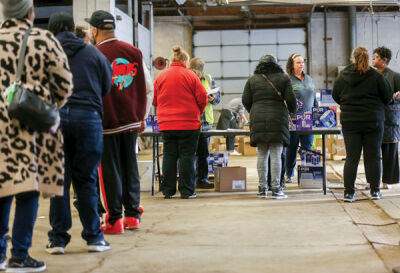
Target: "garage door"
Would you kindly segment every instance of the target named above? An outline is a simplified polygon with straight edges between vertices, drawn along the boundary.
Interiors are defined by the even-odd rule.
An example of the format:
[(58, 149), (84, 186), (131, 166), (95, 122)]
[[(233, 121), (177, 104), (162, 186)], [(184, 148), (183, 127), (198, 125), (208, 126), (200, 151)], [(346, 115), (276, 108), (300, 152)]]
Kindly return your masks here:
[(221, 87), (223, 93), (222, 102), (214, 109), (220, 109), (233, 98), (241, 96), (246, 80), (254, 71), (260, 57), (265, 54), (271, 54), (276, 55), (280, 64), (285, 71), (286, 61), (290, 54), (295, 53), (301, 54), (307, 58), (306, 33), (305, 28), (289, 28), (285, 29), (268, 29), (246, 30), (199, 31), (193, 35), (193, 56), (202, 58), (205, 62), (205, 70), (212, 75), (216, 81), (217, 85)]

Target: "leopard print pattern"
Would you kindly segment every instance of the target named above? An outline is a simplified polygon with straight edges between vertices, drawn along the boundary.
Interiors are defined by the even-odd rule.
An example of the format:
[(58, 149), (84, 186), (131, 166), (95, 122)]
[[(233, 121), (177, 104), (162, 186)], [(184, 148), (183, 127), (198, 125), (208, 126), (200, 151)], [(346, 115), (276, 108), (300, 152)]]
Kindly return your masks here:
[(0, 23), (0, 163), (0, 197), (12, 195), (22, 192), (36, 190), (55, 195), (63, 195), (64, 169), (63, 139), (60, 129), (54, 134), (37, 132), (16, 120), (9, 117), (4, 93), (7, 87), (15, 81), (18, 59), (23, 36), (28, 27), (32, 27), (32, 31), (28, 39), (25, 61), (21, 78), (22, 86), (36, 94), (48, 103), (52, 101), (50, 89), (59, 108), (65, 103), (72, 90), (72, 77), (68, 64), (67, 58), (58, 41), (49, 31), (33, 27), (31, 22), (26, 19), (10, 19)]

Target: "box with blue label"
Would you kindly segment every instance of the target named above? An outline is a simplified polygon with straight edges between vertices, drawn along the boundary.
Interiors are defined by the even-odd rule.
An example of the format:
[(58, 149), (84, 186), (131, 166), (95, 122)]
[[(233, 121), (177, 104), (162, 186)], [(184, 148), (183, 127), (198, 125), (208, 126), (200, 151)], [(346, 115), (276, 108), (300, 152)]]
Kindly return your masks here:
[(312, 130), (312, 113), (308, 112), (304, 112), (306, 113), (297, 113), (296, 116), (296, 130), (301, 131), (308, 130)]
[(322, 189), (323, 171), (323, 167), (317, 166), (298, 166), (298, 183), (300, 188), (305, 189)]
[(146, 123), (145, 133), (146, 132), (151, 132), (153, 127), (153, 115), (150, 114), (150, 116), (149, 114), (145, 121)]
[(208, 160), (208, 172), (210, 173), (214, 173), (214, 169), (218, 167), (227, 167), (228, 165), (229, 156), (228, 152), (216, 152), (214, 153), (209, 155)]
[(313, 107), (312, 110), (312, 128), (314, 129), (329, 128), (336, 128), (337, 126), (337, 121), (336, 106), (326, 106), (322, 107)]
[(153, 115), (152, 131), (155, 132), (159, 132), (159, 127), (157, 115)]
[(334, 100), (332, 96), (332, 90), (328, 89), (321, 89), (320, 92), (320, 105), (330, 106), (331, 105), (337, 105), (337, 104)]

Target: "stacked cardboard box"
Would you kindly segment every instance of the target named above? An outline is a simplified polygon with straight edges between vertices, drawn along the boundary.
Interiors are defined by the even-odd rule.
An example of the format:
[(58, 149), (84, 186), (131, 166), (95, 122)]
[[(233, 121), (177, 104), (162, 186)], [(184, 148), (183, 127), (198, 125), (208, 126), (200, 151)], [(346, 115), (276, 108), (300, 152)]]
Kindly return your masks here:
[(250, 156), (257, 155), (257, 152), (255, 147), (250, 146), (250, 137), (248, 136), (240, 136), (238, 139), (239, 145), (238, 152), (242, 154), (243, 155), (248, 155)]

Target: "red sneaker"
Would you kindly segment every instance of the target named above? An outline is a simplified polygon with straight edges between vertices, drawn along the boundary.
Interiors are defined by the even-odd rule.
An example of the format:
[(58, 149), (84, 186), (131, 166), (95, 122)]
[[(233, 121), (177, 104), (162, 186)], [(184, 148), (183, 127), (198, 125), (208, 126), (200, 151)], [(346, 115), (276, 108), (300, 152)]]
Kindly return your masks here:
[(125, 217), (124, 222), (124, 227), (127, 229), (138, 229), (140, 224), (140, 220), (138, 218), (134, 217)]
[(140, 215), (141, 217), (144, 211), (144, 208), (141, 206), (139, 206), (138, 209)]
[(124, 225), (122, 221), (122, 219), (118, 219), (114, 224), (115, 225), (111, 225), (108, 221), (106, 221), (106, 225), (101, 227), (101, 231), (102, 230), (104, 234), (120, 234), (124, 233)]

